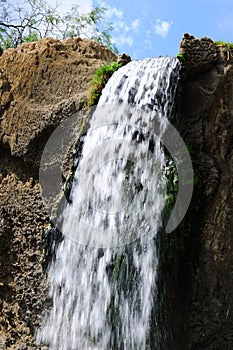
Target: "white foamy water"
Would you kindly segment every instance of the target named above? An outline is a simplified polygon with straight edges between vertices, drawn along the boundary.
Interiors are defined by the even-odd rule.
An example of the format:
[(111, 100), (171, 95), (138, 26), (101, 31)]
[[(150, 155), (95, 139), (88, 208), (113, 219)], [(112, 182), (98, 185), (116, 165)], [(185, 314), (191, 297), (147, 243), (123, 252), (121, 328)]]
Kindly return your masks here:
[(56, 259), (51, 265), (49, 272), (49, 294), (52, 300), (52, 307), (45, 314), (42, 328), (38, 331), (37, 340), (47, 345), (54, 350), (86, 350), (90, 349), (101, 350), (140, 350), (155, 349), (157, 344), (150, 345), (149, 338), (152, 310), (156, 310), (157, 292), (158, 251), (156, 245), (156, 237), (161, 224), (161, 214), (164, 207), (166, 194), (166, 181), (164, 172), (165, 158), (163, 148), (160, 141), (173, 109), (179, 71), (179, 62), (176, 58), (162, 57), (131, 62), (114, 73), (104, 89), (96, 110), (91, 120), (89, 129), (85, 138), (81, 156), (75, 175), (69, 203), (62, 214), (63, 220), (62, 232), (65, 237), (58, 247)]

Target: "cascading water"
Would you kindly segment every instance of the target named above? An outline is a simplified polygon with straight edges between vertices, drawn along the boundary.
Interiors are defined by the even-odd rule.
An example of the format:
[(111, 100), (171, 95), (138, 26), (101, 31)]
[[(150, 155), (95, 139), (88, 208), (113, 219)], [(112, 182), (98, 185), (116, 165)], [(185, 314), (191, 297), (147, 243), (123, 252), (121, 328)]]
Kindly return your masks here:
[[(158, 254), (156, 242), (157, 234), (161, 226), (161, 215), (164, 207), (166, 194), (166, 179), (164, 174), (165, 158), (161, 138), (173, 110), (179, 72), (179, 61), (175, 58), (162, 57), (131, 62), (114, 73), (104, 89), (83, 144), (82, 154), (75, 173), (69, 202), (62, 214), (63, 221), (62, 232), (65, 238), (58, 247), (55, 260), (49, 269), (50, 296), (52, 300), (52, 306), (45, 316), (42, 328), (38, 331), (37, 340), (56, 350), (86, 350), (90, 349), (107, 350), (142, 350), (156, 348), (156, 344), (150, 345), (150, 335), (152, 324), (152, 308), (156, 309)], [(152, 327), (156, 328), (156, 319)]]

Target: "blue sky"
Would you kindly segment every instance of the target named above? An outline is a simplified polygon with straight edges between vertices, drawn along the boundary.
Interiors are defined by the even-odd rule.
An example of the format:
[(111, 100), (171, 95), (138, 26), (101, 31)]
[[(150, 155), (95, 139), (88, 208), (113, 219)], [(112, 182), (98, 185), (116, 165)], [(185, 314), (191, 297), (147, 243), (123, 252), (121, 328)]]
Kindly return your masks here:
[(131, 55), (132, 59), (140, 59), (146, 57), (152, 57), (162, 55), (166, 55), (173, 56), (178, 54), (180, 42), (184, 33), (187, 32), (197, 37), (207, 36), (215, 40), (229, 41), (233, 42), (233, 0), (185, 0), (136, 0), (132, 1), (128, 0), (64, 0), (66, 1), (49, 0), (48, 3), (53, 4), (56, 2), (61, 4), (59, 8), (62, 12), (67, 12), (72, 4), (79, 4), (81, 12), (87, 12), (91, 10), (92, 6), (103, 6), (107, 8), (106, 21), (113, 23), (114, 29), (112, 36), (120, 53), (124, 52)]
[[(133, 59), (163, 55), (175, 56), (178, 52), (180, 42), (184, 33), (187, 32), (197, 37), (208, 36), (214, 40), (233, 41), (233, 0), (195, 0), (190, 1), (179, 0), (175, 1), (169, 0), (136, 0), (132, 1), (118, 0), (79, 0), (80, 9), (85, 8), (85, 10), (97, 5), (108, 7), (107, 19), (114, 24), (115, 29), (112, 33), (113, 38), (120, 53), (124, 52), (131, 55)], [(62, 5), (64, 8), (75, 1), (67, 0)]]

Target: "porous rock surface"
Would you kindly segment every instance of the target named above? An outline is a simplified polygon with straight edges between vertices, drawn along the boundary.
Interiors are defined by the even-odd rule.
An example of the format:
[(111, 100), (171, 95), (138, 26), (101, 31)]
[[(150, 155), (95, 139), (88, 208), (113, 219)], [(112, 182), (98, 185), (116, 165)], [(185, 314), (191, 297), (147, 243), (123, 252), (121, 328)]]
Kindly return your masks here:
[(12, 155), (22, 157), (28, 162), (33, 158), (32, 166), (35, 166), (35, 159), (38, 147), (48, 135), (51, 129), (73, 113), (84, 107), (86, 103), (89, 84), (94, 72), (99, 66), (116, 60), (116, 55), (103, 46), (89, 40), (77, 38), (73, 39), (69, 38), (63, 41), (50, 38), (33, 43), (25, 43), (15, 49), (9, 49), (0, 57), (0, 80), (1, 106), (0, 141), (2, 146), (10, 149)]
[(41, 347), (35, 344), (34, 335), (40, 320), (40, 316), (43, 311), (47, 285), (40, 264), (43, 254), (42, 235), (49, 221), (41, 196), (41, 191), (38, 179), (39, 165), (42, 152), (48, 137), (61, 122), (87, 106), (88, 91), (94, 71), (101, 66), (117, 60), (117, 56), (105, 47), (90, 40), (77, 38), (61, 41), (49, 38), (33, 43), (26, 43), (15, 49), (7, 49), (0, 58), (0, 212), (0, 349), (9, 349), (28, 350)]
[(233, 345), (233, 219), (232, 211), (233, 205), (233, 62), (232, 49), (225, 45), (216, 45), (209, 38), (196, 39), (186, 33), (181, 44), (181, 51), (186, 57), (187, 71), (183, 73), (180, 96), (180, 109), (176, 125), (190, 152), (195, 173), (195, 183), (193, 199), (187, 215), (177, 230), (166, 237), (163, 242), (165, 267), (163, 272), (166, 277), (167, 308), (164, 320), (167, 325), (167, 332), (164, 336), (162, 350), (186, 350), (190, 349), (207, 350), (232, 349)]

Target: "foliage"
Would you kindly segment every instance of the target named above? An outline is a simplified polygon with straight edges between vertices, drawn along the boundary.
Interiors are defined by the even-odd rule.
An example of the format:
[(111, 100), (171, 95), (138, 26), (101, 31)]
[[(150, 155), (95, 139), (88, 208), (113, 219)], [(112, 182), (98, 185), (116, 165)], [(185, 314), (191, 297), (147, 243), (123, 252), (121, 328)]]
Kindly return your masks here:
[(63, 37), (85, 36), (101, 44), (105, 45), (114, 52), (116, 53), (118, 52), (116, 48), (111, 39), (110, 33), (113, 29), (112, 23), (107, 23), (105, 27), (103, 26), (104, 22), (103, 20), (106, 12), (106, 8), (102, 8), (98, 7), (94, 8), (91, 12), (86, 14), (80, 15), (78, 11), (78, 6), (76, 5), (71, 8), (71, 11), (66, 14), (62, 20), (62, 22), (65, 27), (61, 33)]
[(185, 54), (183, 54), (179, 53), (177, 56), (177, 57), (179, 60), (181, 64), (182, 68), (182, 69), (185, 73), (187, 70), (187, 60)]
[[(165, 170), (166, 183), (167, 187), (166, 199), (164, 211), (164, 215), (165, 219), (169, 217), (172, 210), (176, 202), (177, 197), (179, 188), (179, 180), (177, 168), (177, 165), (180, 165), (182, 160), (178, 160), (178, 164), (174, 160), (171, 156), (167, 154)], [(184, 171), (186, 181), (185, 184), (193, 183), (195, 190), (200, 189), (201, 185), (199, 175), (199, 170), (200, 164), (197, 158), (197, 154), (196, 150), (192, 147), (188, 145), (187, 149), (191, 158), (192, 163), (194, 172), (193, 177), (186, 176), (189, 174), (189, 170), (183, 167), (183, 173)]]
[(100, 97), (102, 90), (105, 86), (107, 82), (114, 72), (119, 69), (122, 65), (115, 62), (112, 62), (110, 65), (102, 66), (98, 69), (95, 72), (93, 78), (91, 82), (90, 95), (88, 103), (89, 107), (95, 105), (98, 101)]
[(177, 57), (183, 65), (184, 64), (186, 63), (186, 58), (184, 54), (180, 53), (177, 55)]
[(233, 48), (233, 43), (229, 42), (217, 41), (213, 42), (217, 45), (221, 45), (227, 47), (225, 48), (229, 49)]
[(11, 47), (16, 47), (24, 42), (29, 42), (36, 41), (42, 38), (50, 37), (54, 37), (58, 39), (63, 39), (67, 37), (82, 36), (96, 41), (107, 46), (111, 51), (118, 52), (112, 41), (110, 34), (113, 28), (111, 23), (106, 23), (105, 18), (106, 8), (95, 7), (91, 12), (84, 14), (80, 14), (78, 5), (73, 6), (70, 11), (63, 15), (59, 14), (59, 5), (53, 6), (44, 0), (21, 0), (16, 6), (13, 0), (9, 1), (4, 0), (0, 0), (0, 46), (4, 49)]
[(165, 173), (167, 185), (167, 194), (166, 198), (165, 211), (170, 211), (173, 207), (175, 203), (178, 192), (178, 186), (179, 182), (178, 178), (178, 174), (175, 161), (171, 158), (169, 159), (168, 157), (165, 171)]
[(233, 43), (229, 42), (217, 41), (214, 43), (219, 46), (223, 46), (226, 50), (227, 55), (226, 57), (227, 61), (231, 58), (229, 57), (233, 57), (232, 56)]

